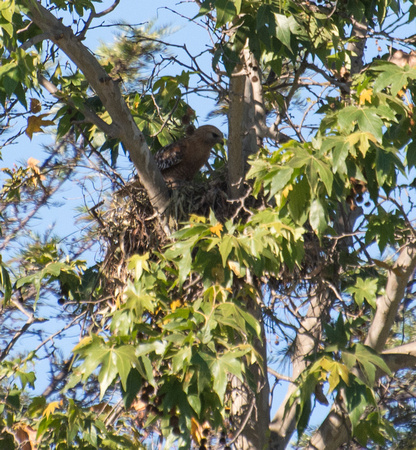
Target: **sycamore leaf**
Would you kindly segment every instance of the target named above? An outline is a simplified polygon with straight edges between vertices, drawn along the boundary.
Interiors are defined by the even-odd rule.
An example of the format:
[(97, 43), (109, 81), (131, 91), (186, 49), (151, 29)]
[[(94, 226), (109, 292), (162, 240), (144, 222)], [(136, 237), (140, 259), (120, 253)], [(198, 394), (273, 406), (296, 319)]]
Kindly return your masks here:
[(54, 122), (51, 120), (44, 120), (43, 118), (49, 115), (49, 113), (45, 113), (47, 114), (42, 114), (38, 116), (29, 116), (27, 120), (27, 127), (25, 131), (26, 134), (31, 140), (34, 132), (44, 132), (43, 128), (41, 127), (47, 126), (54, 125)]
[(324, 208), (320, 200), (317, 198), (312, 201), (309, 214), (309, 218), (312, 228), (320, 234), (322, 234), (326, 229), (328, 225), (328, 221), (327, 221)]
[(403, 68), (391, 63), (383, 62), (374, 67), (374, 70), (380, 72), (374, 83), (374, 93), (380, 92), (387, 87), (390, 86), (391, 94), (395, 97), (403, 87), (408, 85), (408, 80), (411, 79), (411, 80), (416, 79), (416, 69), (408, 66), (403, 67)]
[(32, 157), (29, 157), (28, 161), (27, 159), (27, 165), (30, 169), (31, 168), (38, 173), (39, 173), (39, 170), (38, 165), (40, 162), (40, 161)]
[(349, 106), (339, 111), (338, 118), (339, 123), (344, 132), (349, 133), (353, 130), (353, 125), (356, 123), (361, 131), (370, 133), (376, 138), (378, 142), (381, 142), (383, 134), (383, 122), (378, 114), (377, 108), (373, 107), (365, 106), (358, 108), (355, 106)]
[(191, 419), (191, 435), (194, 441), (199, 445), (201, 441), (204, 436), (203, 433), (203, 429), (200, 423), (193, 417)]
[(54, 413), (56, 409), (59, 409), (62, 405), (62, 401), (57, 401), (49, 403), (43, 412), (42, 416), (47, 416), (45, 417), (49, 418), (49, 415)]
[(232, 0), (216, 0), (215, 4), (217, 15), (217, 19), (216, 26), (217, 28), (233, 20), (237, 14), (237, 10), (235, 2)]
[(339, 362), (331, 360), (328, 358), (323, 358), (321, 362), (322, 368), (329, 374), (328, 378), (329, 388), (329, 393), (333, 392), (337, 388), (339, 384), (341, 379), (347, 386), (349, 383), (349, 371), (347, 367), (343, 364)]
[(128, 269), (130, 270), (134, 269), (135, 271), (135, 278), (136, 280), (140, 279), (144, 270), (148, 272), (149, 270), (148, 260), (149, 258), (149, 252), (148, 252), (143, 255), (133, 255), (128, 261)]
[(374, 309), (376, 306), (377, 281), (374, 277), (373, 279), (369, 278), (364, 279), (358, 276), (355, 286), (351, 286), (346, 291), (353, 295), (354, 299), (358, 306), (360, 307), (365, 299)]
[(182, 301), (180, 300), (175, 300), (171, 302), (170, 306), (173, 312), (174, 311), (176, 310), (176, 309), (181, 307), (182, 305)]
[(362, 105), (364, 105), (366, 101), (367, 102), (371, 104), (372, 96), (372, 89), (362, 89), (364, 90), (360, 93), (359, 100), (359, 104)]
[(292, 51), (291, 44), (291, 28), (296, 25), (296, 22), (292, 16), (287, 17), (281, 14), (274, 14), (274, 17), (276, 25), (276, 31), (275, 29), (276, 36), (288, 49)]
[(89, 342), (85, 342), (81, 347), (81, 343), (73, 349), (73, 352), (79, 355), (83, 360), (78, 369), (81, 371), (84, 382), (100, 366), (98, 380), (100, 384), (100, 399), (102, 399), (105, 393), (118, 374), (125, 392), (127, 388), (127, 381), (131, 368), (137, 368), (141, 365), (136, 353), (136, 347), (129, 345), (123, 345), (115, 347), (105, 341), (100, 337), (96, 335), (92, 335)]
[(355, 382), (345, 388), (345, 396), (347, 408), (353, 431), (354, 432), (355, 428), (360, 422), (362, 415), (366, 409), (369, 405), (374, 404), (374, 397), (372, 391), (363, 384), (359, 382)]
[(223, 229), (223, 225), (221, 223), (217, 223), (217, 224), (209, 228), (209, 230), (212, 232), (210, 233), (217, 235), (220, 239), (221, 237), (221, 232)]
[(355, 349), (354, 353), (357, 360), (361, 365), (366, 376), (369, 382), (370, 387), (374, 385), (375, 379), (375, 368), (378, 367), (388, 375), (391, 376), (391, 371), (381, 356), (377, 354), (374, 350), (369, 347), (359, 343), (355, 344)]

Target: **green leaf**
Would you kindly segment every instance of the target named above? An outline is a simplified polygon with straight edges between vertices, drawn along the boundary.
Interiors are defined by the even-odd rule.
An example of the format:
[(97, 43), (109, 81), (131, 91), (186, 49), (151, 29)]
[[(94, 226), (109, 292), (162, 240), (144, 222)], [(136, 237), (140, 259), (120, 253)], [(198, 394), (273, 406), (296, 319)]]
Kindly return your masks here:
[(222, 239), (218, 247), (222, 259), (222, 263), (224, 268), (226, 267), (228, 258), (231, 252), (234, 248), (236, 243), (236, 239), (234, 236), (230, 235), (225, 235)]
[(135, 312), (136, 318), (141, 319), (145, 311), (153, 312), (155, 307), (155, 298), (145, 293), (142, 293), (141, 288), (137, 285), (129, 282), (126, 290), (124, 293), (126, 300), (126, 308), (128, 308)]
[(363, 384), (357, 381), (348, 386), (346, 386), (345, 391), (345, 396), (347, 407), (348, 412), (352, 427), (354, 433), (356, 427), (360, 422), (363, 414), (368, 406), (375, 403), (374, 398), (372, 391)]
[(377, 112), (377, 108), (363, 106), (358, 108), (355, 106), (348, 106), (348, 107), (341, 109), (338, 114), (339, 123), (346, 134), (353, 130), (354, 123), (356, 123), (361, 131), (368, 132), (377, 139), (378, 142), (381, 142), (383, 135), (383, 122)]
[(326, 163), (318, 159), (314, 159), (313, 164), (313, 166), (319, 174), (320, 178), (323, 182), (327, 191), (328, 195), (330, 196), (332, 192), (333, 179), (333, 175), (329, 165)]
[(283, 43), (290, 51), (292, 51), (291, 40), (291, 28), (297, 24), (293, 17), (294, 16), (287, 17), (284, 15), (275, 13), (274, 18), (276, 26), (276, 30), (275, 31), (277, 39)]
[[(237, 9), (234, 0), (216, 0), (215, 5), (217, 13), (217, 17), (216, 26), (218, 28), (223, 25), (233, 20), (237, 14)], [(241, 7), (241, 1), (239, 0), (237, 4), (239, 3)]]
[(12, 22), (13, 15), (15, 10), (15, 1), (13, 0), (9, 0), (4, 2), (7, 6), (6, 8), (2, 8), (1, 13), (1, 14), (4, 18), (6, 20), (9, 22)]
[(149, 271), (148, 258), (149, 260), (149, 254), (148, 252), (143, 255), (134, 255), (129, 259), (128, 264), (128, 269), (130, 270), (134, 269), (135, 271), (135, 279), (138, 280), (142, 275), (143, 271)]
[(123, 389), (127, 391), (127, 383), (128, 377), (132, 367), (137, 367), (139, 363), (138, 359), (135, 353), (135, 346), (125, 345), (113, 349), (115, 362), (118, 373), (120, 377)]
[(326, 217), (325, 210), (319, 198), (315, 198), (311, 204), (309, 215), (309, 220), (312, 227), (318, 234), (323, 234), (326, 230), (328, 226), (328, 222)]
[(283, 189), (292, 178), (293, 170), (291, 167), (283, 167), (272, 175), (271, 179), (270, 188), (269, 194), (270, 198)]
[(402, 68), (392, 63), (383, 62), (378, 64), (374, 66), (373, 70), (380, 72), (375, 81), (373, 89), (375, 93), (379, 92), (389, 86), (392, 96), (396, 96), (398, 92), (408, 85), (408, 80), (411, 79), (411, 80), (416, 79), (416, 68), (409, 68), (409, 65)]
[(350, 149), (350, 145), (348, 140), (343, 136), (329, 136), (324, 139), (322, 143), (321, 148), (324, 152), (332, 150), (332, 169), (334, 173), (338, 172), (342, 174), (347, 172), (345, 161), (349, 153)]
[(347, 292), (353, 295), (354, 299), (358, 306), (361, 306), (364, 300), (368, 302), (372, 308), (376, 309), (376, 297), (378, 289), (377, 284), (377, 279), (373, 278), (368, 278), (364, 279), (360, 277), (358, 277), (354, 286), (348, 287)]
[(256, 319), (250, 314), (239, 307), (234, 303), (226, 302), (226, 303), (219, 304), (215, 310), (215, 315), (216, 319), (219, 324), (227, 325), (246, 335), (249, 333), (260, 337), (261, 330), (260, 325)]
[(131, 369), (128, 376), (125, 390), (122, 388), (124, 406), (128, 410), (135, 399), (141, 388), (143, 384), (142, 377), (137, 369)]
[(375, 370), (369, 368), (369, 365), (376, 366), (382, 370), (388, 375), (391, 376), (391, 371), (385, 362), (383, 358), (379, 355), (371, 348), (359, 343), (358, 342), (355, 346), (354, 354), (360, 364), (363, 368), (370, 386), (371, 388), (374, 384), (375, 380), (374, 374)]

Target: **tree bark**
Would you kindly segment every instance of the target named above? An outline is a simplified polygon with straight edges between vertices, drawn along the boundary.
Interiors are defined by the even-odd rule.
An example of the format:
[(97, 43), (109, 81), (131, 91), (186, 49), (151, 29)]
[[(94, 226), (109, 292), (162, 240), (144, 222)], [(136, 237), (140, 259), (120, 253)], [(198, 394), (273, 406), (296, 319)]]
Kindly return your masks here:
[(159, 214), (163, 214), (167, 208), (169, 200), (169, 195), (167, 187), (142, 134), (138, 128), (122, 96), (117, 83), (111, 79), (96, 59), (73, 32), (71, 28), (67, 27), (36, 0), (27, 0), (25, 3), (29, 10), (30, 17), (33, 21), (50, 39), (55, 45), (65, 52), (78, 68), (82, 71), (92, 88), (99, 97), (112, 119), (112, 123), (105, 127), (104, 132), (111, 133), (111, 137), (120, 139), (124, 147), (129, 153), (130, 157), (137, 169), (141, 183), (147, 191), (151, 202)]
[(230, 199), (234, 200), (240, 198), (243, 193), (244, 169), (245, 161), (243, 157), (244, 121), (244, 102), (245, 80), (246, 76), (241, 63), (234, 71), (230, 80), (230, 87), (229, 98), (230, 102), (228, 116), (228, 125), (229, 133), (227, 146), (228, 154), (228, 190)]
[(385, 294), (377, 299), (377, 307), (375, 316), (369, 329), (365, 344), (379, 352), (383, 350), (396, 316), (401, 301), (404, 297), (406, 287), (416, 267), (416, 245), (412, 242), (402, 248), (396, 261), (393, 265), (389, 272), (386, 285)]

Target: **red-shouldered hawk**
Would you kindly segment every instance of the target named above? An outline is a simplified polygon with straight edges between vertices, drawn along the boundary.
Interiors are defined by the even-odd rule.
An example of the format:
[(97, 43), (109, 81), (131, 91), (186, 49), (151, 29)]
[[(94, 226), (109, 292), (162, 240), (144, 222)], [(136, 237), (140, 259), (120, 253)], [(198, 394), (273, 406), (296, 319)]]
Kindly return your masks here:
[(179, 181), (190, 181), (194, 176), (203, 166), (208, 161), (212, 147), (217, 144), (223, 142), (223, 134), (216, 126), (205, 125), (198, 128), (190, 135), (160, 149), (155, 155), (156, 162), (166, 182), (174, 184)]

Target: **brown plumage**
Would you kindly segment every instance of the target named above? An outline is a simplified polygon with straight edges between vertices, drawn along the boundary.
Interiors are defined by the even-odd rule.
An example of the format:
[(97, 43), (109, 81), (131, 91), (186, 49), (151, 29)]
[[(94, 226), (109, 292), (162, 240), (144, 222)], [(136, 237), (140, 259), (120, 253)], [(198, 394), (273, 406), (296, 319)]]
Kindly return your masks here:
[(203, 166), (208, 161), (212, 147), (217, 144), (223, 142), (223, 134), (216, 126), (205, 125), (196, 129), (192, 134), (164, 147), (157, 152), (155, 156), (156, 162), (166, 182), (174, 184), (179, 181), (190, 181)]

